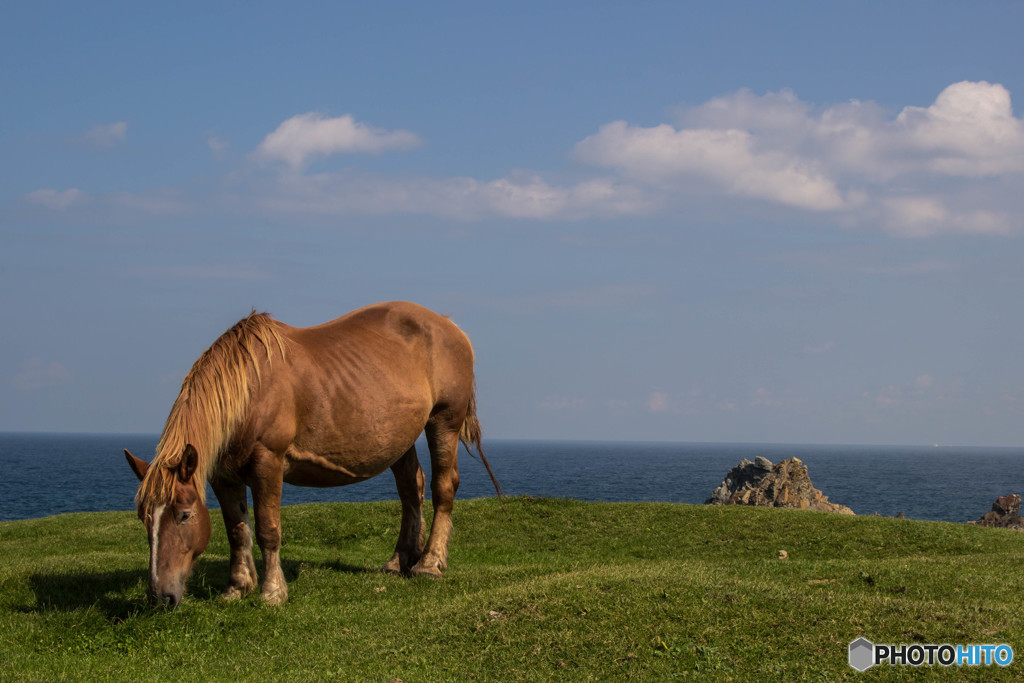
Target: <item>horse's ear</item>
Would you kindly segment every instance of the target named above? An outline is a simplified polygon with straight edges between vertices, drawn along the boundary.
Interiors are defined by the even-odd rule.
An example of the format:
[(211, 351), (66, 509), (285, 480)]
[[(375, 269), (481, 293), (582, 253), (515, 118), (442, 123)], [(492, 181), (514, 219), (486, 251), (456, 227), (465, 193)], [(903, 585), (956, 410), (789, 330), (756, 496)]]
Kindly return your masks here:
[(190, 483), (195, 472), (198, 466), (198, 454), (195, 448), (190, 444), (186, 444), (178, 468), (178, 476), (180, 481), (186, 484)]
[(124, 453), (129, 465), (141, 483), (150, 467), (148, 463), (134, 456), (126, 449), (124, 449)]

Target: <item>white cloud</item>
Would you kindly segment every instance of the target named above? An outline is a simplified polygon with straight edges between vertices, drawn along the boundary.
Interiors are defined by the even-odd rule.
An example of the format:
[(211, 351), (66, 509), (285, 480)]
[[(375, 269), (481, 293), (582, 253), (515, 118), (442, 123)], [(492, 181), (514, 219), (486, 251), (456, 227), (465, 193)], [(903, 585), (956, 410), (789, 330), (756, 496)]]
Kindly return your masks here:
[(974, 177), (1024, 171), (1024, 121), (1013, 116), (1010, 93), (1001, 84), (963, 81), (946, 87), (929, 107), (907, 106), (891, 121), (876, 103), (855, 101), (826, 107), (817, 112), (789, 91), (758, 96), (743, 90), (682, 112), (682, 120), (692, 129), (748, 131), (756, 137), (758, 144), (767, 149), (818, 161), (831, 177), (847, 174), (890, 177), (924, 171), (948, 175)]
[[(264, 138), (249, 157), (271, 166), (248, 165), (227, 176), (217, 200), (220, 206), (318, 216), (424, 214), (468, 221), (498, 218), (555, 221), (675, 213), (684, 221), (696, 216), (749, 218), (774, 204), (773, 221), (782, 217), (917, 238), (943, 234), (1007, 235), (1024, 228), (1024, 194), (1018, 190), (1024, 169), (1024, 120), (1014, 116), (1009, 92), (1001, 85), (982, 81), (951, 84), (928, 106), (906, 106), (892, 114), (873, 102), (854, 101), (820, 107), (802, 101), (790, 90), (759, 95), (743, 90), (678, 110), (673, 122), (647, 127), (614, 120), (574, 145), (573, 157), (604, 170), (583, 169), (573, 180), (554, 181), (549, 174), (516, 170), (495, 178), (374, 175), (351, 168), (312, 175), (306, 168), (311, 161), (333, 155), (409, 149), (422, 143), (411, 131), (378, 129), (349, 115), (332, 118), (313, 112), (290, 117)], [(162, 191), (87, 195), (79, 190), (38, 189), (24, 197), (27, 202), (57, 210), (170, 213), (205, 200), (186, 201), (182, 193)], [(97, 146), (125, 139), (126, 123), (98, 126), (88, 134)], [(206, 143), (216, 158), (223, 158), (229, 143), (213, 136)]]
[(886, 407), (896, 404), (902, 400), (902, 390), (895, 385), (888, 385), (877, 392), (875, 400), (876, 404), (881, 407)]
[(686, 128), (750, 130), (762, 136), (776, 130), (787, 136), (804, 126), (809, 115), (810, 105), (799, 100), (793, 91), (788, 89), (759, 96), (746, 89), (742, 89), (731, 95), (714, 98), (699, 106), (679, 109), (679, 118)]
[(76, 214), (76, 218), (82, 211), (101, 219), (131, 216), (139, 214), (158, 215), (178, 214), (187, 210), (188, 204), (179, 192), (172, 190), (157, 190), (139, 194), (135, 193), (121, 192), (106, 194), (90, 194), (74, 188), (62, 191), (46, 188), (42, 188), (23, 195), (25, 201), (51, 210), (66, 211), (73, 208), (81, 210)]
[(925, 197), (900, 197), (882, 200), (890, 221), (894, 225), (906, 225), (912, 230), (914, 226), (943, 223), (948, 217), (948, 212), (941, 201), (933, 198)]
[(276, 211), (325, 215), (412, 213), (437, 215), (462, 220), (499, 217), (545, 220), (640, 214), (654, 205), (643, 192), (626, 183), (610, 179), (593, 179), (569, 186), (550, 185), (538, 175), (519, 172), (492, 181), (483, 181), (470, 178), (428, 178), (394, 179), (347, 170), (335, 173), (278, 175), (255, 188), (256, 202), (269, 209)]
[(934, 378), (928, 374), (924, 374), (919, 376), (913, 381), (913, 385), (916, 389), (924, 391), (930, 389), (935, 386), (936, 383)]
[(958, 403), (963, 397), (963, 381), (958, 379), (940, 380), (930, 374), (926, 373), (917, 376), (913, 379), (902, 384), (889, 384), (879, 390), (874, 397), (874, 404), (880, 408), (905, 408), (916, 409), (940, 406), (949, 406)]
[(957, 176), (981, 176), (1024, 171), (1024, 121), (1013, 116), (1010, 93), (1000, 84), (966, 81), (951, 85), (943, 90), (932, 105), (926, 108), (907, 106), (896, 119), (896, 127), (905, 134), (907, 147), (927, 154), (927, 166), (936, 172)]
[(123, 121), (110, 124), (102, 124), (94, 126), (84, 133), (80, 138), (82, 142), (88, 146), (99, 149), (105, 149), (114, 147), (124, 142), (126, 138), (127, 128), (127, 123)]
[(32, 203), (52, 209), (61, 210), (65, 210), (74, 204), (82, 202), (87, 197), (85, 193), (75, 188), (62, 191), (46, 188), (36, 190), (25, 195), (24, 199)]
[(226, 157), (229, 146), (229, 142), (220, 138), (213, 136), (209, 136), (206, 141), (206, 144), (216, 160), (223, 161)]
[(837, 343), (833, 340), (828, 340), (821, 344), (815, 345), (808, 345), (803, 348), (803, 353), (809, 355), (819, 355), (835, 349), (837, 347)]
[(455, 206), (460, 207), (460, 213), (467, 218), (490, 215), (538, 219), (578, 219), (592, 217), (642, 213), (649, 205), (648, 200), (634, 186), (604, 178), (588, 180), (571, 186), (552, 186), (536, 174), (516, 173), (493, 181), (462, 180), (447, 193)]
[(983, 209), (961, 211), (957, 212), (949, 210), (942, 199), (926, 196), (891, 197), (881, 200), (882, 214), (884, 224), (890, 232), (909, 237), (924, 237), (943, 232), (951, 232), (985, 234), (1009, 234), (1011, 226), (1011, 219), (1004, 214)]
[[(728, 396), (722, 395), (715, 391), (707, 391), (695, 386), (688, 391), (672, 393), (660, 390), (653, 391), (646, 398), (642, 399), (642, 405), (649, 413), (660, 414), (684, 415), (693, 417), (735, 412), (739, 407), (739, 403), (734, 399)], [(752, 398), (751, 405), (761, 405), (754, 403)]]
[(688, 176), (707, 179), (727, 193), (773, 201), (806, 209), (832, 210), (844, 207), (844, 200), (834, 183), (817, 170), (812, 161), (791, 156), (775, 150), (760, 150), (755, 136), (748, 131), (735, 129), (691, 129), (677, 130), (666, 124), (650, 128), (630, 126), (623, 120), (602, 126), (599, 132), (576, 144), (575, 153), (583, 161), (620, 170), (629, 176), (664, 186), (683, 184)]
[(646, 404), (649, 411), (655, 413), (663, 413), (668, 412), (671, 408), (671, 403), (669, 395), (664, 392), (659, 391), (657, 392), (653, 392), (648, 398)]
[(781, 407), (784, 403), (783, 399), (777, 396), (771, 391), (764, 387), (759, 387), (752, 391), (749, 398), (749, 405), (756, 407)]
[(583, 408), (587, 403), (585, 399), (581, 398), (571, 398), (563, 397), (549, 396), (538, 402), (538, 407), (544, 410), (551, 411), (559, 411)]
[(421, 145), (420, 138), (411, 132), (403, 130), (389, 131), (358, 122), (350, 115), (329, 119), (316, 111), (294, 116), (281, 123), (276, 130), (267, 135), (254, 152), (255, 159), (270, 162), (283, 162), (296, 169), (314, 158), (347, 153), (380, 153), (385, 151), (407, 149)]
[(624, 177), (675, 198), (677, 205), (710, 192), (758, 200), (832, 216), (837, 223), (850, 227), (872, 227), (903, 236), (922, 237), (942, 233), (1006, 234), (1022, 222), (1024, 208), (1012, 182), (996, 182), (1024, 172), (1024, 120), (1014, 116), (1009, 92), (1003, 86), (982, 81), (955, 83), (944, 89), (929, 107), (908, 106), (892, 119), (876, 104), (855, 101), (818, 109), (786, 91), (759, 96), (745, 90), (678, 111), (680, 126), (665, 124), (645, 128), (616, 120), (577, 144), (574, 153), (580, 160), (616, 171)]
[(57, 361), (47, 361), (39, 357), (32, 357), (22, 362), (19, 366), (18, 371), (10, 381), (10, 386), (19, 390), (30, 391), (56, 387), (64, 384), (72, 378), (72, 373), (62, 364)]

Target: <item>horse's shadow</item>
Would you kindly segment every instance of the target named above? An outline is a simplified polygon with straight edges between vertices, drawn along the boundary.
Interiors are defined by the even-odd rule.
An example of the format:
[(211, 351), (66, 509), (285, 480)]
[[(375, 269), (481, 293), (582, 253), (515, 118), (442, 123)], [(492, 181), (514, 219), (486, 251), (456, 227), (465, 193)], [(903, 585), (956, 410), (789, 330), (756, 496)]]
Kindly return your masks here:
[(146, 602), (134, 596), (128, 597), (127, 592), (139, 593), (133, 589), (140, 584), (145, 586), (148, 574), (145, 570), (116, 570), (105, 572), (79, 573), (34, 573), (29, 578), (29, 585), (36, 597), (35, 604), (23, 607), (21, 611), (37, 613), (60, 611), (72, 611), (94, 607), (103, 613), (109, 621), (117, 623), (137, 614), (146, 608)]
[[(60, 573), (34, 573), (29, 578), (29, 585), (36, 597), (35, 604), (23, 607), (21, 611), (35, 613), (72, 611), (93, 608), (98, 609), (111, 623), (117, 623), (150, 610), (159, 608), (151, 606), (146, 595), (148, 572), (144, 570), (115, 570), (106, 572)], [(229, 564), (227, 560), (207, 560), (199, 559), (189, 580), (187, 594), (200, 601), (217, 601), (228, 582)], [(353, 574), (372, 573), (372, 569), (336, 561), (322, 562), (291, 559), (281, 559), (281, 565), (286, 581), (290, 583), (298, 578), (304, 570), (313, 568)]]

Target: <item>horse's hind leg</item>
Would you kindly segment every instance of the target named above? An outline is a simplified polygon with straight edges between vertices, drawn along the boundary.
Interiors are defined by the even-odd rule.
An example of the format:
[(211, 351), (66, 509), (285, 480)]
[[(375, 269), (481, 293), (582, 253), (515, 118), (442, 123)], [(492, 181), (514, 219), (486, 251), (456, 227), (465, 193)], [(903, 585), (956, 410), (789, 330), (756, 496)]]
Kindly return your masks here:
[(249, 593), (255, 589), (258, 583), (258, 578), (252, 553), (252, 536), (249, 524), (246, 490), (245, 484), (226, 481), (219, 478), (213, 478), (211, 485), (220, 504), (230, 546), (229, 582), (222, 594), (224, 598), (237, 598)]
[(402, 505), (402, 515), (400, 532), (393, 557), (383, 568), (384, 572), (397, 574), (408, 573), (419, 560), (422, 552), (422, 532), (423, 528), (422, 507), (425, 483), (425, 478), (417, 457), (414, 444), (402, 457), (391, 466)]
[(459, 484), (458, 463), (457, 463), (460, 421), (457, 426), (448, 421), (437, 420), (427, 423), (426, 434), (431, 455), (432, 476), (431, 480), (432, 502), (434, 510), (434, 517), (424, 554), (411, 570), (411, 574), (440, 577), (442, 572), (447, 568), (448, 546), (452, 528), (451, 516), (455, 495)]

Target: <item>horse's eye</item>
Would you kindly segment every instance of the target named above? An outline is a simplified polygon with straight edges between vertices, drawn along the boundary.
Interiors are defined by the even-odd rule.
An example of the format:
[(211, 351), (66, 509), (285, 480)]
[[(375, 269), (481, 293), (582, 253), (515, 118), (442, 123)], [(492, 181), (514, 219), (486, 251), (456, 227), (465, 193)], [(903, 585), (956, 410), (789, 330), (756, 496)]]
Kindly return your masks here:
[(192, 510), (184, 510), (178, 513), (178, 524), (183, 523), (193, 516)]

